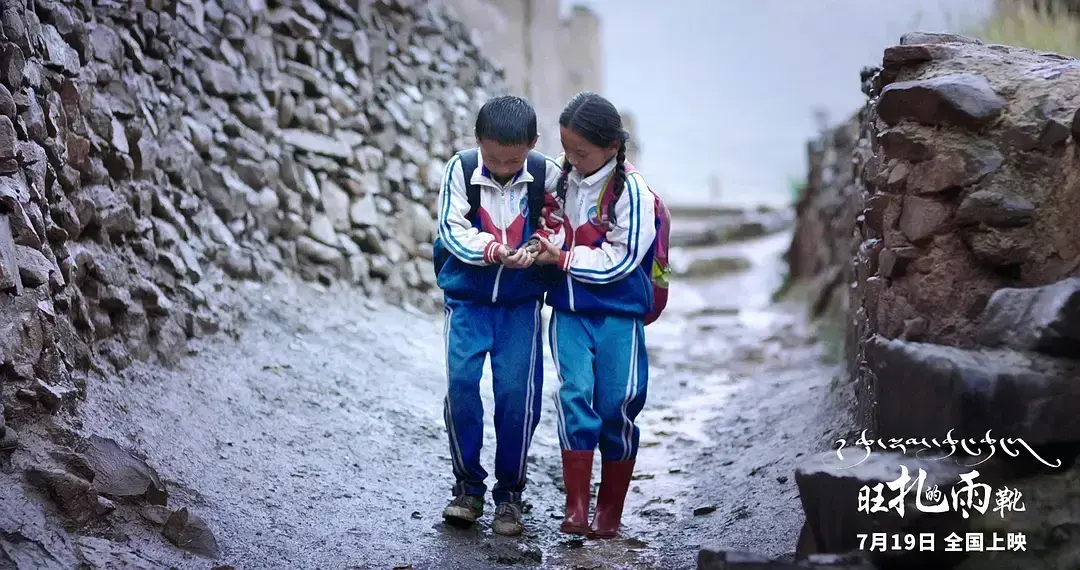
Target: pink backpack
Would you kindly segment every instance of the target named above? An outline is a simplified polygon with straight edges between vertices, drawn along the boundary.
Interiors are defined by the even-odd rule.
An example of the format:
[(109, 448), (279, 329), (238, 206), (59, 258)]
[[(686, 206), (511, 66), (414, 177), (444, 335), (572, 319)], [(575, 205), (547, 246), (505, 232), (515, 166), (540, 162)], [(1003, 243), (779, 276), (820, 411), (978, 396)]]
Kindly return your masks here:
[[(664, 310), (667, 304), (671, 270), (669, 260), (670, 213), (667, 207), (658, 194), (650, 187), (655, 198), (654, 207), (655, 213), (656, 235), (653, 246), (653, 259), (650, 277), (653, 289), (654, 301), (653, 309), (645, 318), (646, 325), (656, 321)], [(613, 177), (608, 179), (608, 184), (598, 198), (597, 212), (607, 212), (606, 208), (613, 197)], [(627, 175), (637, 170), (628, 162), (624, 162)]]

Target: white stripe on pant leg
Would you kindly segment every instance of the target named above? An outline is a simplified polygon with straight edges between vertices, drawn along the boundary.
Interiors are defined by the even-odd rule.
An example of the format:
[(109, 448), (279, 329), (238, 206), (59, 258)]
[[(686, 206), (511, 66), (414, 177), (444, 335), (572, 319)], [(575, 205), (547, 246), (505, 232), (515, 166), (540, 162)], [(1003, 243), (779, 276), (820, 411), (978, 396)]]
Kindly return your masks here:
[(630, 353), (630, 362), (626, 395), (622, 404), (621, 409), (623, 422), (622, 433), (622, 441), (624, 445), (623, 453), (620, 459), (625, 460), (630, 458), (633, 432), (633, 424), (629, 419), (627, 410), (628, 406), (636, 396), (637, 392), (637, 380), (638, 376), (636, 363), (638, 347), (636, 325), (632, 330), (632, 339)]
[(535, 395), (535, 384), (534, 379), (538, 354), (538, 335), (542, 337), (541, 330), (540, 302), (537, 301), (534, 313), (534, 328), (530, 337), (531, 347), (530, 363), (527, 381), (525, 421), (522, 436), (523, 442), (519, 466), (519, 485), (524, 485), (526, 481), (526, 469), (527, 453), (531, 443), (532, 433), (530, 429), (534, 414), (532, 401)]
[(450, 401), (450, 393), (452, 388), (450, 380), (451, 376), (450, 365), (450, 333), (453, 309), (447, 306), (445, 311), (444, 334), (444, 341), (446, 365), (447, 385), (447, 393), (445, 401), (445, 417), (451, 441), (451, 448), (452, 462), (459, 475), (464, 478), (468, 475), (464, 465), (459, 443), (454, 426), (453, 417), (453, 413)]
[(558, 387), (553, 398), (557, 415), (557, 430), (563, 449), (570, 449), (564, 413), (560, 397), (562, 387), (564, 380), (561, 369), (558, 352), (557, 329), (557, 312), (553, 310), (549, 326), (549, 332), (550, 348), (552, 352), (553, 362), (557, 373)]

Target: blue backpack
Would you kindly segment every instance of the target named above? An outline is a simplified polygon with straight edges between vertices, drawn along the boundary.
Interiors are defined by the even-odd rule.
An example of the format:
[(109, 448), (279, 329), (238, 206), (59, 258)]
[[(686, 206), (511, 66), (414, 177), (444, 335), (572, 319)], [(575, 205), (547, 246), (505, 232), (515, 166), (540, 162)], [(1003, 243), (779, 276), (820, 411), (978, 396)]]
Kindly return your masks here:
[[(539, 152), (529, 151), (526, 168), (533, 178), (527, 188), (527, 210), (529, 218), (529, 226), (533, 232), (539, 227), (541, 214), (545, 202), (547, 169), (547, 158)], [(479, 150), (475, 148), (456, 153), (460, 158), (470, 211), (465, 216), (473, 226), (482, 231), (479, 215), (480, 203), (480, 188), (471, 182), (472, 177), (479, 164)], [(437, 232), (433, 247), (433, 261), (436, 277), (451, 255), (441, 242)]]

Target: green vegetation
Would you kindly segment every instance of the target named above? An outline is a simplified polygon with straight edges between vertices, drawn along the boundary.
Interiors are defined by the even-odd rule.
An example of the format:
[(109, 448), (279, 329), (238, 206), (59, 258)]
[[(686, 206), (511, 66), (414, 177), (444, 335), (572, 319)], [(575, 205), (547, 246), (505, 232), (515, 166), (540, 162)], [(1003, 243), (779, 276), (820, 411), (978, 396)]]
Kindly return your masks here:
[(818, 326), (818, 337), (822, 342), (824, 346), (824, 350), (821, 356), (821, 362), (828, 365), (836, 365), (842, 363), (845, 357), (846, 327), (846, 323), (841, 319), (827, 317), (820, 320)]
[(1004, 44), (1051, 52), (1074, 57), (1080, 57), (1080, 18), (1061, 6), (1062, 2), (1054, 2), (1050, 0), (998, 0), (992, 15), (984, 21), (967, 26), (963, 33), (979, 38), (989, 43)]
[(789, 190), (791, 194), (791, 198), (792, 204), (798, 203), (806, 189), (806, 182), (803, 178), (789, 177)]

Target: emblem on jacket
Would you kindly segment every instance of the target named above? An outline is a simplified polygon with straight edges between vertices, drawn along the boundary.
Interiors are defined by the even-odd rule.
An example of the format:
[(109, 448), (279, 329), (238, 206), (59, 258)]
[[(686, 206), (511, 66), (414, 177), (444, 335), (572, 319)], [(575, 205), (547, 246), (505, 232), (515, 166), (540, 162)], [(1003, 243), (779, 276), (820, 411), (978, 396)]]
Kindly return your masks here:
[(588, 214), (587, 214), (589, 223), (594, 226), (598, 227), (602, 227), (604, 223), (599, 214), (598, 208), (595, 204), (589, 207)]

